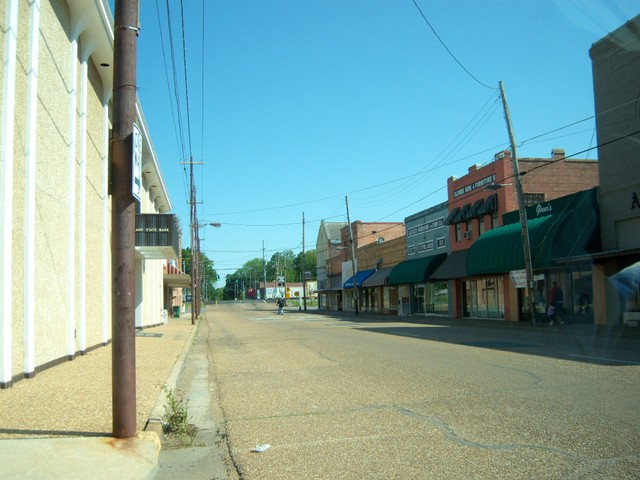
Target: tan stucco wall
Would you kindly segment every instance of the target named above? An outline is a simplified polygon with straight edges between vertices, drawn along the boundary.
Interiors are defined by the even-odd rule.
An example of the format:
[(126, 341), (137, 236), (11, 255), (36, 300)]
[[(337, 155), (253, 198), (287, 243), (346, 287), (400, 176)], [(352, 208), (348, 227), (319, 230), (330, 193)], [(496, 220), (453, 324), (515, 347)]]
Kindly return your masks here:
[[(103, 157), (108, 144), (105, 140), (105, 94), (100, 75), (105, 72), (90, 59), (87, 64), (86, 133), (83, 134), (82, 92), (83, 88), (83, 42), (102, 42), (99, 48), (109, 48), (107, 32), (95, 32), (104, 27), (99, 12), (85, 11), (88, 21), (97, 22), (83, 33), (75, 59), (71, 54), (71, 11), (79, 5), (66, 0), (46, 0), (41, 3), (38, 60), (38, 82), (35, 124), (36, 153), (35, 162), (35, 238), (34, 251), (35, 277), (33, 286), (25, 286), (26, 225), (28, 220), (26, 179), (29, 125), (27, 116), (30, 39), (29, 0), (19, 0), (16, 74), (15, 85), (15, 115), (9, 125), (14, 127), (12, 209), (11, 230), (12, 252), (11, 317), (0, 321), (9, 323), (11, 354), (7, 359), (12, 377), (19, 379), (27, 370), (25, 355), (30, 351), (26, 338), (33, 338), (35, 361), (29, 363), (29, 373), (38, 368), (108, 341), (111, 335), (111, 201), (105, 194), (106, 161)], [(142, 324), (148, 325), (161, 323), (162, 301), (163, 260), (145, 260), (140, 293), (144, 306)], [(34, 302), (34, 330), (32, 335), (25, 330), (28, 300)], [(158, 213), (146, 189), (142, 203), (142, 213)], [(162, 181), (160, 181), (163, 208), (167, 209), (170, 204)], [(0, 18), (5, 29), (6, 0), (0, 0)], [(162, 178), (152, 160), (148, 165), (154, 178)], [(0, 34), (0, 50), (4, 55), (5, 38)], [(73, 278), (69, 278), (68, 265), (73, 265)], [(73, 305), (68, 305), (69, 292), (73, 292)], [(72, 73), (75, 77), (75, 98), (71, 91), (73, 87)], [(86, 294), (84, 305), (80, 295), (84, 287)], [(10, 380), (3, 371), (2, 385)], [(86, 333), (85, 342), (81, 336), (81, 326)], [(70, 251), (70, 234), (75, 247)], [(85, 267), (86, 276), (82, 276), (81, 264)], [(83, 229), (86, 241), (81, 244)], [(70, 159), (75, 162), (71, 172)], [(70, 132), (74, 120), (75, 132)], [(145, 146), (151, 140), (144, 137)]]
[(36, 208), (36, 302), (35, 334), (36, 366), (66, 356), (67, 318), (66, 307), (67, 285), (67, 234), (69, 200), (67, 194), (69, 124), (68, 92), (70, 63), (68, 33), (60, 23), (60, 18), (69, 21), (69, 14), (63, 2), (42, 2), (41, 9), (41, 36), (39, 60), (38, 106), (37, 121)]

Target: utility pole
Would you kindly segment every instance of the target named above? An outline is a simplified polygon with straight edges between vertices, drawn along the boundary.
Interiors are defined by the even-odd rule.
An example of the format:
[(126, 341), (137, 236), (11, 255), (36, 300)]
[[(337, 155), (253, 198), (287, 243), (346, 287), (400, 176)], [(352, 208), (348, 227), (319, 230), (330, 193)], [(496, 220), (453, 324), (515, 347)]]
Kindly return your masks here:
[(136, 117), (135, 108), (137, 96), (136, 87), (136, 65), (138, 22), (138, 0), (116, 0), (114, 15), (113, 122), (111, 171), (112, 177), (112, 354), (112, 403), (113, 437), (118, 438), (129, 438), (137, 435), (136, 412), (135, 301), (135, 223), (136, 203), (132, 193), (132, 181), (133, 125)]
[(307, 309), (306, 288), (306, 267), (305, 244), (305, 217), (303, 211), (302, 216), (302, 261), (303, 291), (303, 295), (304, 311), (308, 310)]
[(197, 285), (197, 256), (196, 239), (198, 234), (197, 229), (196, 210), (195, 193), (193, 167), (193, 159), (190, 157), (190, 223), (191, 237), (190, 241), (191, 245), (191, 322), (193, 326), (197, 317), (196, 310), (196, 299), (197, 295), (196, 291)]
[(267, 294), (266, 296), (267, 288), (267, 282), (266, 267), (265, 254), (264, 239), (262, 242), (262, 249), (263, 265), (263, 269), (264, 289), (264, 293), (263, 300), (267, 301), (266, 300)]
[(345, 196), (346, 207), (347, 217), (349, 229), (349, 236), (351, 255), (353, 275), (354, 287), (355, 313), (357, 316), (359, 313), (359, 302), (357, 284), (357, 264), (355, 254), (355, 248), (353, 235), (353, 231), (350, 219), (349, 211), (348, 198), (349, 197)]
[(500, 81), (499, 86), (508, 132), (511, 147), (512, 157), (512, 162), (518, 205), (525, 265), (530, 315), (532, 325), (536, 327), (535, 296), (535, 282), (533, 278), (533, 269), (531, 257), (530, 243), (527, 216), (521, 182), (515, 140), (509, 111), (502, 81)]

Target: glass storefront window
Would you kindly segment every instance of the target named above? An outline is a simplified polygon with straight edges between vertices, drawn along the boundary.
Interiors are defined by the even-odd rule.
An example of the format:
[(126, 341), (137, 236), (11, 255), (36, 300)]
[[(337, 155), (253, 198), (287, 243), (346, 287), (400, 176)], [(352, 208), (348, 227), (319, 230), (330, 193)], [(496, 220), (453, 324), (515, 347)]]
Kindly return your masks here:
[(439, 282), (434, 282), (430, 284), (432, 288), (433, 308), (433, 313), (444, 314), (449, 314), (448, 289), (448, 285), (447, 281), (441, 281)]
[(426, 284), (413, 285), (412, 290), (412, 314), (427, 314), (431, 313), (446, 314), (449, 312), (448, 301), (448, 285), (447, 281), (440, 281), (438, 282), (430, 282)]
[(488, 278), (469, 280), (465, 281), (466, 299), (466, 304), (464, 310), (464, 316), (482, 318), (504, 318), (504, 304), (503, 281), (503, 277), (486, 277)]

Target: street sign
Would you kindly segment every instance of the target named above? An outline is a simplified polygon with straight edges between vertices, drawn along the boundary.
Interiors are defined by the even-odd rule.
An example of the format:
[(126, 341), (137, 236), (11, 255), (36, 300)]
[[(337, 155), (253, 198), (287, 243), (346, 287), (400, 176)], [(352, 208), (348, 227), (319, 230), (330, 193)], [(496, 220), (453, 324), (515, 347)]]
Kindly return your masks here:
[(134, 122), (132, 137), (133, 137), (132, 154), (132, 194), (134, 198), (141, 202), (141, 198), (142, 186), (141, 182), (142, 160), (142, 137), (139, 129)]

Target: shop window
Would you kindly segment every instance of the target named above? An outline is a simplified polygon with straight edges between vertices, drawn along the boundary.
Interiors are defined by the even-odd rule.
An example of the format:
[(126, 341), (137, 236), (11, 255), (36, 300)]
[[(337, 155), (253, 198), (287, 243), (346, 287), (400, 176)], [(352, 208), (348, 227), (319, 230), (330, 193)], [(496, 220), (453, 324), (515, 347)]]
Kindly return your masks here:
[(466, 304), (464, 307), (465, 316), (480, 318), (504, 318), (504, 306), (503, 283), (502, 277), (488, 277), (483, 279), (469, 280), (465, 281), (465, 288), (466, 294), (465, 298)]
[(441, 281), (439, 282), (430, 282), (428, 285), (428, 296), (429, 300), (426, 306), (427, 312), (439, 314), (449, 314), (448, 299), (448, 281)]

